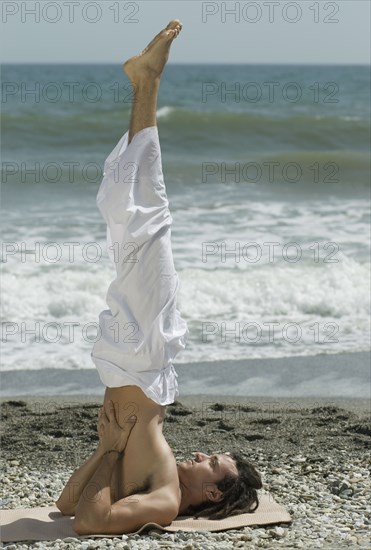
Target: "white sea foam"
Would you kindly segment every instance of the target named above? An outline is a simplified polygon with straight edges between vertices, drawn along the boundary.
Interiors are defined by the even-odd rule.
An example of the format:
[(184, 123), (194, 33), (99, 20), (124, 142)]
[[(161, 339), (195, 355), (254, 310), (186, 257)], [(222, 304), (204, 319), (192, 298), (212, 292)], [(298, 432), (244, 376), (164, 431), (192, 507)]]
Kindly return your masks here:
[(167, 117), (168, 116), (175, 110), (175, 108), (168, 106), (164, 106), (159, 109), (158, 109), (156, 114), (158, 119)]
[[(368, 258), (368, 208), (365, 201), (340, 199), (280, 201), (264, 195), (264, 189), (258, 187), (245, 190), (216, 186), (211, 190), (201, 187), (191, 192), (186, 188), (170, 198), (174, 221), (172, 236), (175, 263), (181, 283), (177, 306), (191, 329), (187, 348), (176, 357), (178, 362), (304, 355), (367, 350), (369, 345), (369, 290), (370, 270)], [(81, 194), (91, 202), (83, 212), (79, 206), (80, 189), (76, 188), (77, 196), (69, 196), (56, 200), (54, 194), (42, 212), (42, 226), (38, 220), (38, 197), (34, 189), (22, 188), (26, 210), (8, 214), (6, 230), (16, 243), (24, 242), (29, 254), (11, 254), (3, 264), (2, 275), (3, 298), (2, 311), (3, 327), (3, 369), (92, 368), (90, 353), (97, 331), (98, 314), (106, 307), (105, 298), (108, 286), (114, 276), (114, 268), (106, 254), (105, 225), (95, 208), (95, 190), (81, 187)], [(49, 242), (57, 241), (63, 254), (61, 261), (54, 264), (43, 257), (37, 263), (33, 252), (36, 240), (47, 248)], [(240, 254), (238, 262), (232, 253), (223, 258), (220, 252), (222, 241), (229, 251), (252, 241), (264, 251), (259, 262), (253, 263), (254, 247), (246, 255)], [(284, 244), (295, 241), (302, 251), (300, 261), (290, 263), (290, 253), (283, 254)], [(88, 262), (84, 245), (94, 242), (101, 254), (98, 262)], [(63, 242), (80, 242), (75, 249), (74, 262), (68, 262), (68, 249)], [(203, 261), (202, 250), (205, 243), (214, 243), (216, 252)], [(279, 242), (274, 263), (269, 262), (269, 242)], [(316, 262), (313, 246), (317, 241), (320, 258)], [(44, 248), (45, 255), (53, 256), (53, 250)], [(338, 260), (334, 263), (324, 261), (332, 258)], [(295, 330), (301, 336), (295, 341)], [(36, 331), (40, 323), (41, 337)], [(70, 214), (66, 225), (66, 210)], [(330, 257), (336, 244), (335, 256)]]
[[(190, 337), (186, 350), (176, 358), (179, 362), (285, 356), (367, 350), (369, 343), (369, 266), (344, 257), (340, 263), (319, 267), (315, 265), (263, 265), (244, 270), (230, 269), (208, 270), (189, 268), (179, 271), (181, 284), (178, 306), (190, 329)], [(69, 269), (58, 266), (34, 266), (33, 272), (28, 264), (6, 264), (3, 270), (3, 339), (5, 334), (7, 342), (4, 346), (3, 369), (75, 368), (91, 368), (90, 351), (97, 334), (98, 313), (107, 307), (105, 303), (106, 288), (114, 275), (112, 264), (105, 262), (97, 266), (75, 266)]]

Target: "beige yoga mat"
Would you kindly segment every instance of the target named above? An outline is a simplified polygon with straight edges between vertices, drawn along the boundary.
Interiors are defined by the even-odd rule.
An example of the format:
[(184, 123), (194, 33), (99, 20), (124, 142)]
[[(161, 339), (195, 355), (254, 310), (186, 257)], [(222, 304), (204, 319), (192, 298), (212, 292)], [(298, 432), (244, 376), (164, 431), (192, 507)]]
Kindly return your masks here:
[[(36, 541), (61, 539), (69, 537), (80, 538), (93, 538), (93, 536), (79, 537), (73, 529), (71, 517), (63, 516), (55, 506), (24, 509), (0, 510), (0, 516), (1, 534), (0, 538), (2, 542), (30, 540)], [(258, 509), (254, 512), (234, 516), (221, 520), (209, 520), (205, 518), (193, 519), (189, 516), (179, 516), (168, 526), (164, 528), (155, 523), (148, 523), (135, 533), (146, 531), (150, 528), (169, 532), (184, 531), (220, 531), (239, 528), (245, 526), (256, 526), (280, 523), (288, 523), (293, 520), (283, 506), (274, 501), (270, 494), (264, 494), (260, 496), (260, 503)], [(110, 537), (103, 534), (95, 537)]]

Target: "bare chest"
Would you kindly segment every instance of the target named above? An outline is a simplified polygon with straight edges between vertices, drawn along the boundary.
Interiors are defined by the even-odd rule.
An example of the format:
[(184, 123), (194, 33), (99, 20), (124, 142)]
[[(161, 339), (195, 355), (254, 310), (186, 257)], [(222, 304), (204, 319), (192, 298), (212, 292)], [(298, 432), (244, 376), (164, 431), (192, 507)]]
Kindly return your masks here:
[(175, 466), (175, 460), (167, 443), (162, 434), (154, 434), (145, 429), (138, 428), (135, 433), (136, 426), (132, 431), (123, 457), (117, 461), (112, 477), (111, 488), (112, 499), (116, 501), (137, 493), (147, 493), (166, 485), (174, 481), (174, 476), (178, 474), (172, 468), (172, 461)]

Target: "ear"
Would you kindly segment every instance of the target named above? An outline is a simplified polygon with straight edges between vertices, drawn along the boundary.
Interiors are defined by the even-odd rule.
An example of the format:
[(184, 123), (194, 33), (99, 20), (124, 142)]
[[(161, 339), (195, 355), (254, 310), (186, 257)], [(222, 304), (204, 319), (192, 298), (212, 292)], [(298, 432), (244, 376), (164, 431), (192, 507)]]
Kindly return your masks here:
[(215, 484), (212, 484), (208, 483), (206, 488), (205, 491), (205, 496), (207, 500), (213, 503), (220, 502), (223, 498), (223, 492), (219, 490)]

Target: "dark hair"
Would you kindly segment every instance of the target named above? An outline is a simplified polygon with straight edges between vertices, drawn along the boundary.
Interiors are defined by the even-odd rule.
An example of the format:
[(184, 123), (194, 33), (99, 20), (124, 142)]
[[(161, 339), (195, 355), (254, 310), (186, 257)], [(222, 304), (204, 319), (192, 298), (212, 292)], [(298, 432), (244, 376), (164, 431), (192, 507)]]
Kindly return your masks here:
[(221, 481), (216, 484), (219, 490), (223, 492), (224, 496), (221, 501), (214, 503), (208, 501), (196, 506), (189, 505), (186, 513), (193, 516), (194, 518), (207, 516), (210, 519), (222, 519), (229, 516), (255, 511), (259, 505), (258, 495), (256, 490), (262, 488), (261, 476), (253, 464), (245, 459), (238, 453), (230, 453), (229, 456), (235, 460), (238, 472), (238, 477), (228, 473)]

